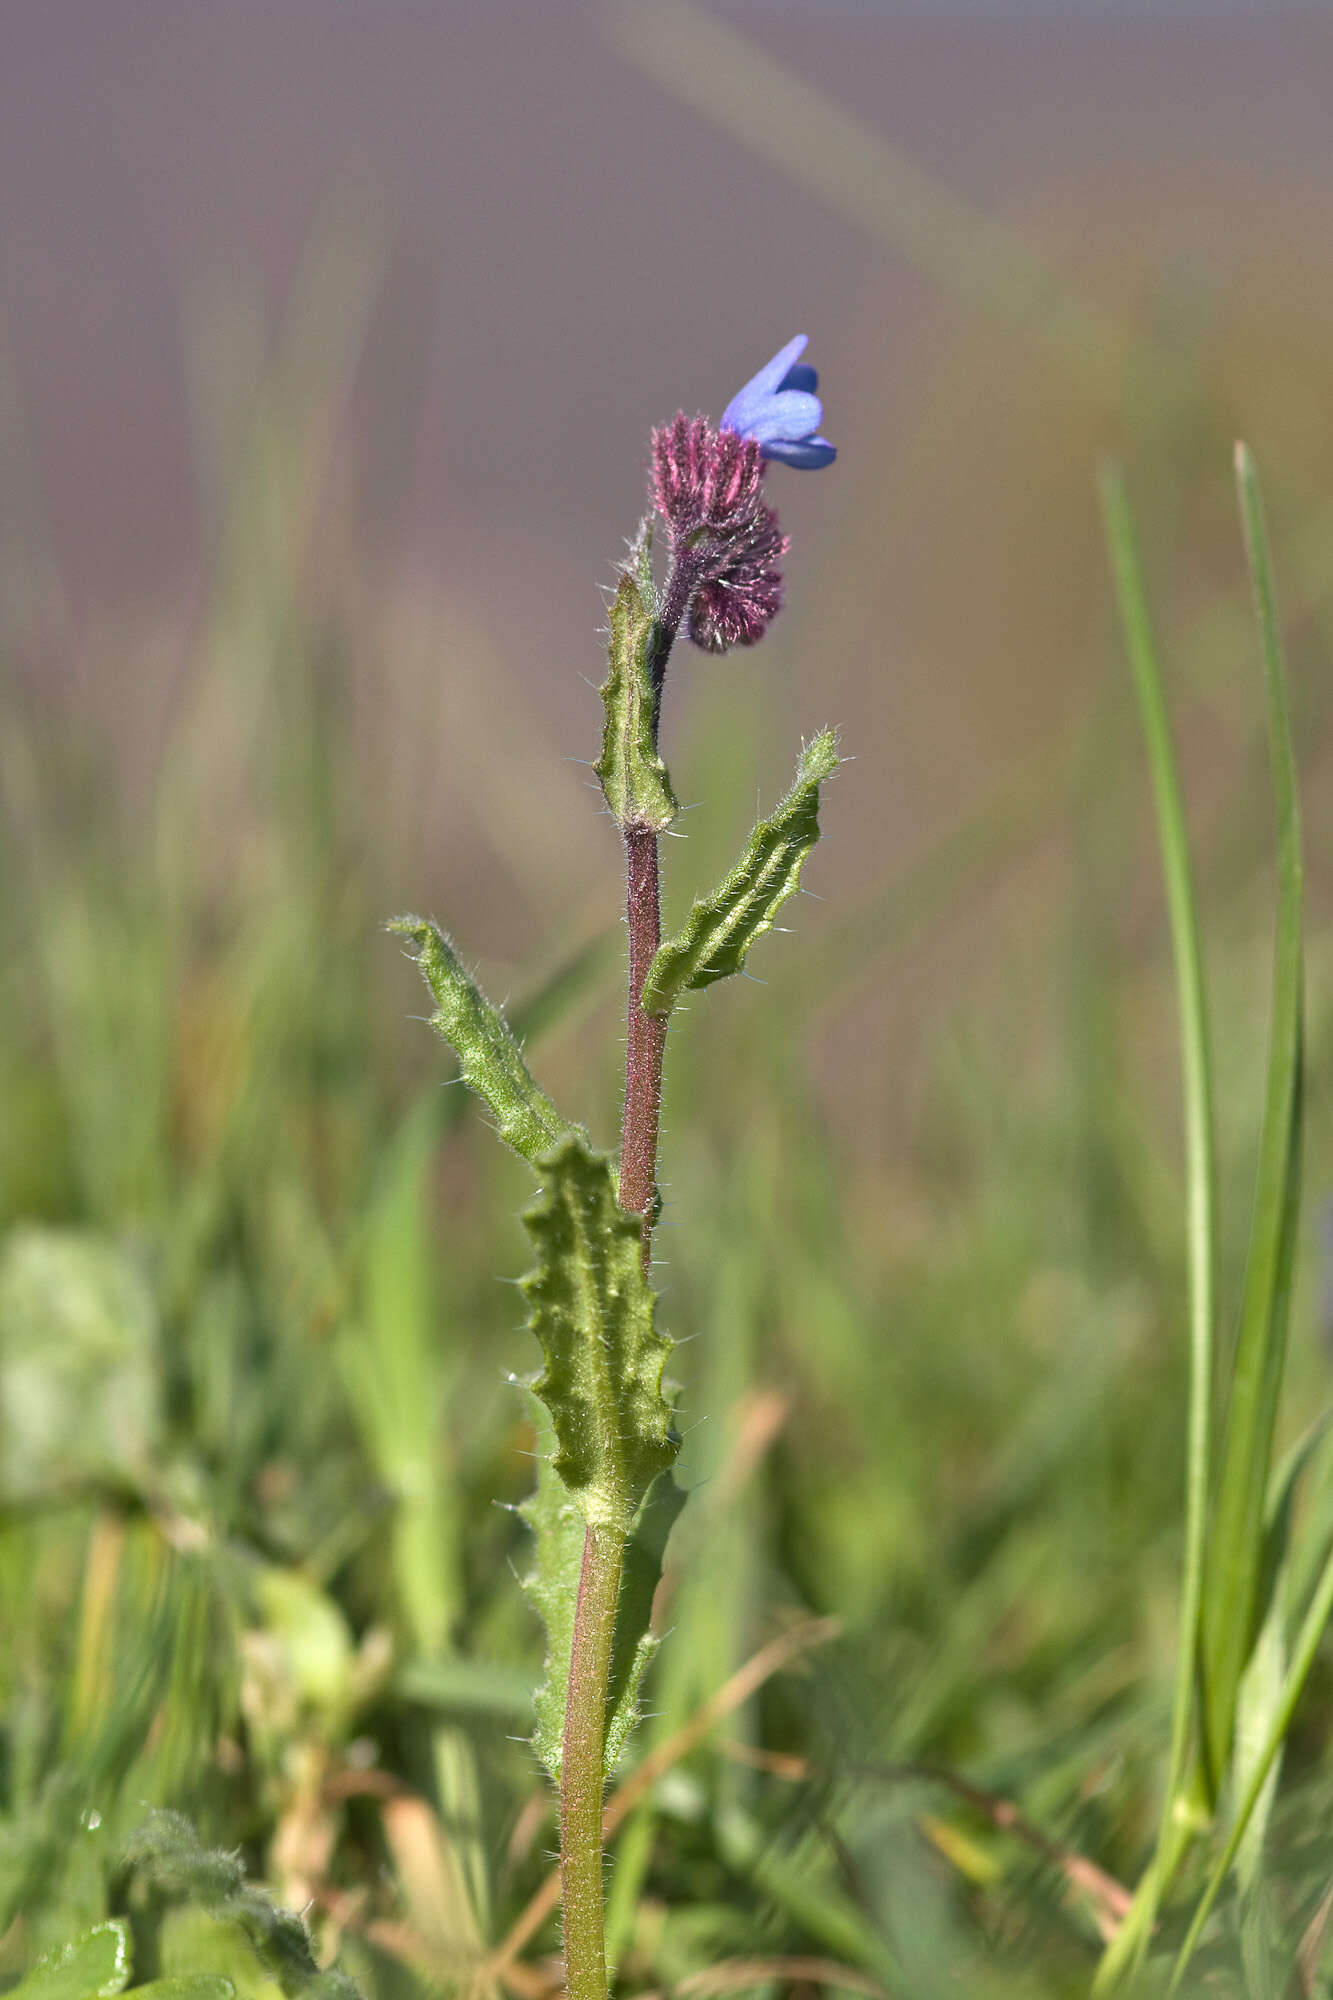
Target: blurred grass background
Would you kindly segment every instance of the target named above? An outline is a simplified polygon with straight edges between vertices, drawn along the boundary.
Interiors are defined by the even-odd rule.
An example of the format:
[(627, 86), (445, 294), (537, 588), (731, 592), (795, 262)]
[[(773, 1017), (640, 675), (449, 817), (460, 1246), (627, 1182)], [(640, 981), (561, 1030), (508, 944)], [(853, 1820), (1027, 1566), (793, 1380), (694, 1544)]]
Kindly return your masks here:
[[(1329, 623), (1333, 609), (1328, 250), (1314, 228), (1322, 28), (1059, 18), (637, 7), (543, 28), (534, 9), (368, 23), (308, 4), (192, 35), (172, 12), (62, 7), (19, 21), (9, 134), (0, 576), (0, 1600), (0, 1967), (10, 1972), (128, 1896), (116, 1857), (150, 1804), (183, 1806), (377, 1992), (548, 1990), (557, 1931), (539, 1903), (554, 1832), (523, 1736), (539, 1641), (514, 1579), (533, 1439), (507, 1376), (533, 1365), (515, 1293), (527, 1177), (452, 1088), (413, 974), (376, 925), (402, 905), (432, 907), (528, 1031), (531, 1062), (558, 1101), (609, 1141), (618, 1111), (618, 853), (576, 763), (597, 741), (597, 586), (636, 515), (645, 430), (681, 402), (715, 407), (797, 325), (813, 334), (840, 468), (775, 494), (795, 537), (786, 614), (754, 658), (675, 665), (665, 727), (690, 839), (668, 855), (676, 905), (730, 861), (756, 802), (784, 783), (800, 730), (838, 720), (849, 751), (796, 922), (747, 984), (694, 1006), (669, 1052), (661, 1279), (686, 1397), (688, 1509), (641, 1754), (660, 1749), (775, 1636), (789, 1656), (627, 1815), (610, 1880), (610, 1930), (625, 1992), (897, 1983), (908, 1994), (1084, 1993), (1099, 1933), (1152, 1841), (1169, 1724), (1185, 1410), (1184, 1225), (1172, 980), (1143, 759), (1098, 536), (1092, 462), (1117, 447), (1137, 504), (1189, 785), (1218, 1073), (1226, 1329), (1234, 1323), (1262, 1097), (1273, 869), (1260, 679), (1230, 485), (1230, 439), (1248, 432), (1269, 491), (1305, 795), (1309, 909), (1308, 1201), (1287, 1388), (1291, 1437), (1327, 1402), (1330, 1347)], [(188, 241), (219, 159), (261, 268), (252, 280), (185, 257), (170, 329), (146, 285), (138, 327), (168, 384), (86, 344), (91, 278), (74, 245), (148, 158), (142, 202)], [(528, 136), (496, 183), (473, 115), (452, 144), (478, 148), (467, 188), (442, 177), (443, 235), (427, 242), (385, 111), (322, 155), (227, 125), (249, 48), (299, 136), (352, 90), (433, 82)], [(1276, 1893), (1291, 1936), (1306, 1930), (1333, 1875), (1327, 1661), (1303, 1705), (1273, 1830)], [(173, 1910), (151, 1933), (164, 1971), (223, 1949), (204, 1918)], [(617, 163), (655, 193), (656, 251), (621, 284), (642, 223), (626, 190), (587, 191)], [(77, 134), (39, 242), (27, 228), (55, 135)], [(1214, 120), (1172, 93), (1190, 47), (1216, 88)], [(560, 81), (607, 99), (597, 130), (549, 112)], [(213, 155), (181, 136), (211, 58)], [(1304, 1503), (1322, 1521), (1333, 1501), (1327, 1452)], [(461, 264), (427, 327), (434, 258)], [(125, 223), (126, 269), (142, 278), (143, 214)], [(228, 1944), (244, 1992), (263, 1976)]]

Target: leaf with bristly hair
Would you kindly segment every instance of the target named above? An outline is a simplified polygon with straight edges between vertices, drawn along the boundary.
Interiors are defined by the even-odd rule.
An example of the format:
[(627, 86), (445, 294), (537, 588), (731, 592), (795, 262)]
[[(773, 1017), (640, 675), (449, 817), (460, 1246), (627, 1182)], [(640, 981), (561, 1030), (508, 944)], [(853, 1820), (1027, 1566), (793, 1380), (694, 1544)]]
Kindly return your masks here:
[(237, 1854), (203, 1847), (190, 1820), (175, 1810), (156, 1809), (125, 1843), (123, 1861), (138, 1879), (168, 1901), (201, 1909), (220, 1923), (234, 1927), (288, 2000), (360, 2000), (358, 1987), (337, 1968), (321, 1968), (314, 1957), (310, 1935), (301, 1916), (277, 1907), (247, 1882)]
[(656, 742), (657, 691), (653, 684), (653, 661), (660, 635), (650, 568), (651, 528), (646, 522), (620, 580), (609, 614), (608, 675), (600, 690), (605, 716), (601, 756), (594, 767), (610, 810), (622, 828), (661, 832), (671, 825), (680, 810)]
[(532, 1747), (558, 1786), (560, 1775), (573, 1628), (587, 1525), (583, 1515), (554, 1468), (551, 1455), (555, 1440), (548, 1415), (532, 1396), (532, 1418), (537, 1436), (537, 1481), (531, 1496), (516, 1510), (534, 1535), (533, 1565), (521, 1582), (543, 1622), (547, 1642), (543, 1678), (534, 1695), (536, 1726)]
[[(543, 1679), (534, 1696), (536, 1728), (532, 1746), (556, 1783), (560, 1780), (573, 1625), (587, 1524), (552, 1464), (553, 1431), (547, 1414), (532, 1397), (533, 1419), (537, 1434), (538, 1475), (534, 1493), (517, 1510), (534, 1535), (533, 1564), (522, 1583), (544, 1623), (547, 1647)], [(666, 1541), (686, 1498), (668, 1470), (657, 1475), (638, 1509), (626, 1544), (608, 1685), (605, 1765), (609, 1773), (638, 1717), (638, 1698), (643, 1676), (660, 1642), (650, 1623), (653, 1600), (662, 1572)]]
[(662, 1575), (667, 1541), (687, 1497), (669, 1469), (659, 1474), (647, 1491), (635, 1517), (625, 1551), (609, 1677), (605, 1764), (609, 1774), (639, 1716), (638, 1699), (642, 1679), (661, 1642), (651, 1625), (652, 1604)]
[(604, 1762), (610, 1769), (636, 1717), (639, 1685), (656, 1643), (648, 1625), (666, 1539), (683, 1499), (669, 1475), (680, 1444), (661, 1379), (670, 1344), (655, 1326), (655, 1299), (641, 1268), (641, 1221), (619, 1208), (613, 1164), (572, 1133), (539, 1161), (545, 1186), (523, 1219), (538, 1252), (539, 1266), (522, 1281), (546, 1366), (531, 1387), (549, 1414), (550, 1430), (540, 1423), (537, 1492), (521, 1511), (536, 1535), (536, 1564), (527, 1586), (547, 1626), (545, 1679), (536, 1697), (536, 1751), (559, 1783), (574, 1621), (588, 1531), (611, 1536), (623, 1546), (608, 1683)]
[(641, 1219), (619, 1208), (613, 1163), (572, 1131), (538, 1161), (544, 1189), (523, 1219), (539, 1255), (539, 1266), (522, 1280), (546, 1365), (534, 1389), (550, 1412), (558, 1445), (553, 1464), (590, 1525), (626, 1535), (651, 1481), (674, 1461), (678, 1447), (670, 1407), (662, 1392), (662, 1371), (671, 1343), (654, 1326), (655, 1299), (641, 1267)]
[(460, 960), (449, 938), (432, 922), (411, 915), (392, 920), (387, 929), (407, 938), (437, 1005), (430, 1023), (455, 1051), (464, 1081), (486, 1102), (495, 1117), (500, 1137), (522, 1156), (535, 1164), (538, 1156), (573, 1128), (559, 1113), (529, 1073), (520, 1046), (500, 1012), (487, 1000)]
[(778, 910), (797, 891), (804, 862), (819, 837), (818, 811), (820, 787), (838, 765), (835, 732), (825, 729), (803, 750), (794, 784), (771, 816), (756, 823), (741, 858), (706, 901), (696, 901), (683, 928), (661, 946), (648, 969), (641, 1002), (648, 1014), (667, 1015), (682, 992), (700, 988), (739, 971), (756, 938), (772, 928)]

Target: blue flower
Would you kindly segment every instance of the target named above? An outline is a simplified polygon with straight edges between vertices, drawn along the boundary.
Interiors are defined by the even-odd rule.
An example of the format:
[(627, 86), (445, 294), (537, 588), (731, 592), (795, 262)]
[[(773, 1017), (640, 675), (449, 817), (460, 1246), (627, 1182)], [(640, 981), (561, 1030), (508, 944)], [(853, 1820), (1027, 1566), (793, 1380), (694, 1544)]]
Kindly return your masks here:
[(799, 469), (818, 469), (833, 463), (837, 449), (818, 433), (823, 414), (822, 405), (815, 392), (818, 377), (814, 368), (798, 360), (807, 345), (807, 337), (800, 334), (787, 343), (733, 398), (722, 415), (720, 427), (758, 440), (764, 460), (777, 460)]

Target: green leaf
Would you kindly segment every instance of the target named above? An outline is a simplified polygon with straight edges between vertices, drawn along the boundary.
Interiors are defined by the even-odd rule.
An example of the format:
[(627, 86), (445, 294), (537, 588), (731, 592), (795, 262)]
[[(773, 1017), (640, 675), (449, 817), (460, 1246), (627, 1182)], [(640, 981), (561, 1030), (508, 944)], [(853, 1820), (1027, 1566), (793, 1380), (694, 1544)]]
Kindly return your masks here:
[(130, 1977), (130, 1962), (128, 1925), (118, 1918), (98, 1925), (58, 1950), (40, 1959), (18, 1985), (11, 1988), (6, 2000), (107, 2000), (123, 1991)]
[(0, 1243), (0, 1497), (25, 1501), (96, 1479), (134, 1484), (145, 1479), (160, 1452), (161, 1408), (157, 1309), (140, 1263), (117, 1244), (89, 1232), (20, 1223)]
[(622, 574), (609, 618), (608, 675), (600, 690), (605, 712), (602, 753), (594, 767), (610, 810), (622, 828), (663, 832), (680, 812), (667, 769), (657, 749), (658, 692), (652, 676), (659, 631), (650, 569), (651, 527), (646, 524)]
[(545, 1187), (523, 1219), (539, 1255), (539, 1266), (522, 1280), (546, 1366), (534, 1389), (550, 1412), (557, 1443), (554, 1466), (589, 1524), (626, 1536), (651, 1482), (674, 1461), (678, 1447), (670, 1407), (662, 1393), (662, 1370), (671, 1344), (654, 1326), (654, 1297), (641, 1268), (641, 1220), (618, 1207), (613, 1163), (571, 1132), (539, 1160)]
[(490, 1004), (459, 959), (449, 938), (433, 923), (410, 915), (391, 921), (388, 930), (409, 939), (415, 957), (434, 996), (437, 1010), (430, 1023), (457, 1054), (464, 1081), (489, 1105), (505, 1142), (531, 1163), (571, 1129), (528, 1072), (519, 1044), (500, 1012)]
[(608, 1686), (608, 1717), (604, 1759), (609, 1774), (639, 1716), (638, 1697), (643, 1677), (661, 1642), (651, 1626), (652, 1603), (663, 1572), (665, 1549), (672, 1528), (685, 1503), (686, 1494), (667, 1469), (651, 1484), (634, 1520), (624, 1555)]
[(824, 730), (803, 750), (794, 784), (770, 818), (758, 821), (738, 862), (706, 901), (696, 901), (683, 928), (660, 947), (648, 970), (641, 1003), (647, 1013), (668, 1014), (681, 994), (740, 971), (750, 947), (759, 936), (772, 928), (777, 911), (797, 890), (803, 863), (819, 837), (818, 811), (820, 787), (838, 764), (834, 731)]
[(1277, 1698), (1270, 1706), (1267, 1730), (1262, 1742), (1250, 1747), (1251, 1761), (1246, 1782), (1239, 1790), (1228, 1835), (1199, 1901), (1174, 1965), (1169, 1993), (1178, 1991), (1206, 1922), (1241, 1847), (1292, 1724), (1298, 1702), (1312, 1668), (1333, 1611), (1333, 1553), (1325, 1562), (1316, 1590), (1291, 1647), (1291, 1657)]
[(155, 1980), (134, 1988), (136, 2000), (234, 2000), (236, 1986), (230, 1978), (221, 1974), (200, 1973), (176, 1975)]
[(402, 1699), (452, 1718), (478, 1716), (522, 1724), (530, 1718), (532, 1695), (529, 1677), (519, 1665), (489, 1657), (471, 1658), (449, 1656), (405, 1659), (392, 1675), (392, 1691)]
[(766, 1829), (740, 1805), (730, 1804), (718, 1811), (713, 1828), (719, 1855), (810, 1935), (823, 1949), (883, 1980), (889, 1991), (906, 1991), (900, 1984), (900, 1967), (873, 1922), (836, 1880), (836, 1871), (812, 1834), (802, 1839), (796, 1853), (785, 1852)]
[(1255, 1636), (1264, 1545), (1264, 1514), (1285, 1352), (1300, 1197), (1303, 1044), (1302, 859), (1294, 757), (1268, 547), (1255, 466), (1245, 446), (1237, 446), (1237, 482), (1258, 620), (1267, 699), (1278, 848), (1278, 889), (1268, 1071), (1257, 1184), (1222, 1460), (1206, 1570), (1202, 1625), (1207, 1734), (1205, 1745), (1210, 1783), (1216, 1796), (1231, 1752), (1238, 1688)]
[(1181, 1050), (1186, 1162), (1190, 1373), (1185, 1465), (1185, 1534), (1170, 1752), (1154, 1870), (1135, 1921), (1109, 1955), (1107, 1983), (1118, 1960), (1140, 1962), (1152, 1929), (1157, 1884), (1164, 1884), (1179, 1851), (1180, 1805), (1187, 1784), (1206, 1552), (1216, 1307), (1217, 1175), (1205, 989), (1196, 902), (1182, 790), (1161, 666), (1153, 634), (1132, 521), (1119, 469), (1105, 465), (1100, 482), (1105, 528), (1125, 644), (1134, 680), (1152, 780), (1172, 942)]
[(190, 1906), (236, 1932), (290, 2000), (359, 2000), (358, 1989), (347, 1976), (335, 1968), (321, 1969), (313, 1955), (310, 1937), (300, 1916), (278, 1908), (247, 1883), (237, 1854), (203, 1847), (191, 1822), (179, 1812), (158, 1808), (125, 1844), (124, 1858), (129, 1868), (166, 1898)]
[(1208, 1685), (1206, 1754), (1215, 1787), (1232, 1761), (1233, 1807), (1228, 1834), (1176, 1958), (1169, 1991), (1178, 1992), (1208, 1917), (1264, 1799), (1333, 1606), (1333, 1557), (1328, 1558), (1276, 1688), (1277, 1659), (1255, 1668), (1253, 1714), (1244, 1741), (1236, 1741), (1240, 1692), (1247, 1664), (1255, 1655), (1264, 1600), (1302, 1447), (1298, 1447), (1270, 1497), (1269, 1471), (1285, 1351), (1300, 1198), (1303, 1051), (1302, 858), (1296, 771), (1266, 529), (1256, 470), (1247, 446), (1236, 447), (1236, 479), (1261, 641), (1277, 824), (1278, 888), (1268, 1073), (1258, 1177), (1228, 1414), (1226, 1444), (1212, 1527), (1204, 1598), (1202, 1667)]
[[(587, 1523), (556, 1471), (550, 1451), (556, 1440), (548, 1417), (534, 1399), (533, 1419), (537, 1432), (538, 1476), (534, 1494), (518, 1510), (535, 1537), (533, 1568), (522, 1581), (545, 1625), (547, 1648), (543, 1680), (534, 1697), (536, 1724), (533, 1747), (558, 1786), (560, 1780), (574, 1613), (577, 1604)], [(660, 1643), (650, 1624), (653, 1599), (661, 1576), (667, 1539), (687, 1497), (667, 1469), (654, 1479), (633, 1520), (624, 1554), (608, 1680), (605, 1767), (610, 1773), (638, 1717), (638, 1695), (644, 1674)]]
[(419, 1115), (403, 1120), (378, 1169), (376, 1190), (364, 1213), (361, 1248), (361, 1313), (344, 1321), (335, 1339), (335, 1355), (348, 1390), (348, 1403), (379, 1481), (394, 1498), (390, 1557), (398, 1607), (414, 1649), (432, 1659), (447, 1651), (461, 1600), (458, 1503), (437, 1439), (450, 1355), (439, 1339), (441, 1316), (436, 1303), (430, 1223), (430, 1179), (436, 1151), (430, 1123)]
[(537, 1482), (531, 1497), (517, 1509), (534, 1535), (533, 1567), (521, 1582), (545, 1624), (546, 1648), (543, 1678), (534, 1696), (536, 1726), (532, 1747), (558, 1786), (560, 1778), (574, 1615), (577, 1603), (587, 1524), (581, 1511), (556, 1471), (553, 1462), (554, 1433), (548, 1415), (533, 1397), (533, 1419), (537, 1435)]
[[(1257, 1609), (1259, 1623), (1256, 1641), (1239, 1684), (1231, 1785), (1233, 1795), (1244, 1795), (1257, 1760), (1262, 1756), (1283, 1691), (1287, 1659), (1287, 1634), (1291, 1619), (1298, 1545), (1292, 1541), (1292, 1521), (1297, 1487), (1326, 1432), (1333, 1413), (1325, 1412), (1294, 1444), (1273, 1474), (1267, 1501)], [(1237, 1855), (1237, 1877), (1244, 1892), (1258, 1887), (1264, 1841), (1278, 1786), (1281, 1752), (1271, 1763)]]

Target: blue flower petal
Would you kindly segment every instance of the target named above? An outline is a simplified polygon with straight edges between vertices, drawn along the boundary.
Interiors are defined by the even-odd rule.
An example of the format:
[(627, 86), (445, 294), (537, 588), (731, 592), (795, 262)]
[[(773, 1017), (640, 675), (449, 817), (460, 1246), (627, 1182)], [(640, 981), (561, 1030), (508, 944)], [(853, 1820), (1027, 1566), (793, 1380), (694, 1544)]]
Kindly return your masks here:
[(734, 430), (743, 435), (753, 435), (752, 421), (771, 397), (783, 386), (784, 380), (807, 345), (808, 336), (800, 335), (793, 338), (753, 377), (741, 389), (724, 410), (720, 427)]
[(767, 396), (752, 414), (745, 427), (745, 434), (764, 444), (780, 439), (801, 439), (812, 435), (818, 431), (823, 416), (822, 405), (817, 397), (798, 391), (782, 391)]
[(790, 369), (796, 364), (808, 343), (808, 336), (801, 334), (788, 341), (751, 380), (742, 391), (743, 396), (747, 390), (754, 390), (763, 395), (772, 394), (781, 388)]
[(799, 334), (786, 344), (732, 399), (721, 417), (721, 427), (759, 442), (763, 457), (804, 469), (817, 469), (834, 461), (835, 448), (818, 434), (823, 408), (815, 392), (819, 378), (815, 369), (800, 359), (807, 345), (807, 337)]
[(778, 461), (798, 469), (821, 469), (833, 463), (837, 455), (837, 448), (825, 439), (816, 437), (802, 440), (779, 439), (761, 446), (763, 459)]

